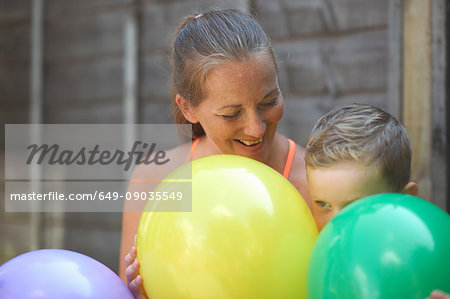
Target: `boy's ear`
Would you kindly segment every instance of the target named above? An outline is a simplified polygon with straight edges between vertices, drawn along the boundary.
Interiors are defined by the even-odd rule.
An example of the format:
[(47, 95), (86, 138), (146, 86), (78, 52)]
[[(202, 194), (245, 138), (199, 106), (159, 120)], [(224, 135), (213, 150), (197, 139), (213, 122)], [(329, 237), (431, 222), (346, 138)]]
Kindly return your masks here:
[(193, 112), (193, 109), (189, 102), (180, 95), (178, 94), (176, 94), (175, 99), (175, 101), (179, 107), (184, 116), (189, 122), (194, 123), (198, 123), (198, 121)]
[(414, 182), (408, 182), (403, 189), (403, 193), (415, 196), (417, 196), (419, 190), (417, 184)]

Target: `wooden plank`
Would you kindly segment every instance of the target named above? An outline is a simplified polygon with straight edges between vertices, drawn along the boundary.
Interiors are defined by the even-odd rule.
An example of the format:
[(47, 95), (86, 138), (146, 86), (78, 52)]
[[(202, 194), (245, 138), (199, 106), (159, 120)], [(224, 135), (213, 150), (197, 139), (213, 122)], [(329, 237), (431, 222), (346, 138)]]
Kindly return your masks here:
[(132, 124), (137, 122), (137, 106), (138, 74), (138, 35), (137, 16), (135, 10), (130, 10), (125, 18), (124, 27), (124, 38), (123, 42), (124, 52), (123, 62), (124, 94), (124, 117), (125, 123), (129, 123)]
[(431, 1), (432, 5), (432, 11), (431, 24), (432, 28), (431, 43), (432, 58), (431, 62), (432, 66), (432, 84), (431, 88), (432, 98), (432, 136), (433, 140), (432, 147), (431, 174), (433, 195), (432, 201), (446, 211), (449, 209), (448, 202), (449, 193), (447, 184), (448, 180), (448, 156), (447, 123), (448, 119), (446, 98), (446, 72), (447, 68), (446, 57), (446, 15), (447, 11), (446, 4), (446, 0)]
[[(44, 118), (44, 53), (44, 16), (45, 0), (35, 0), (32, 5), (31, 22), (31, 30), (30, 75), (30, 104), (29, 119), (31, 124), (40, 124), (45, 123)], [(63, 223), (64, 217), (64, 213), (49, 213), (45, 219), (43, 213), (30, 213), (29, 232), (29, 250), (34, 250), (42, 248), (58, 248), (62, 247), (64, 238), (64, 227)], [(37, 194), (41, 192), (42, 186), (39, 180), (42, 176), (41, 170), (34, 165), (31, 166), (31, 190), (36, 190)], [(32, 126), (31, 142), (40, 144), (42, 139), (42, 132), (40, 126)]]
[(430, 43), (431, 37), (431, 6), (430, 1), (416, 0), (405, 0), (404, 3), (403, 41), (404, 45), (403, 68), (404, 79), (403, 83), (403, 118), (405, 126), (410, 136), (413, 154), (412, 159), (412, 179), (416, 181), (419, 185), (419, 196), (428, 200), (432, 200), (431, 167), (432, 122), (431, 107), (431, 47)]
[[(123, 118), (125, 124), (134, 124), (138, 122), (137, 116), (138, 94), (138, 58), (139, 60), (138, 51), (138, 26), (137, 11), (131, 8), (127, 13), (123, 26), (124, 26), (123, 47), (124, 47), (123, 68), (124, 87), (123, 100)], [(136, 131), (135, 126), (126, 126), (126, 133), (123, 142), (126, 148), (130, 148), (136, 139)]]
[(115, 55), (121, 57), (123, 50), (123, 42), (119, 35), (123, 32), (123, 25), (127, 10), (111, 11), (100, 11), (96, 14), (86, 14), (81, 16), (73, 15), (68, 16), (62, 19), (50, 19), (46, 18), (46, 46), (45, 57), (46, 63), (52, 66), (55, 64), (61, 65), (78, 63), (78, 59), (87, 58), (96, 59), (100, 60), (105, 56)]
[[(44, 0), (37, 0), (32, 2), (31, 23), (31, 30), (30, 73), (30, 103), (29, 120), (31, 124), (38, 124), (42, 123), (43, 117), (43, 79), (44, 75), (43, 68), (43, 50), (44, 24), (43, 20), (44, 10)], [(29, 250), (41, 249), (43, 235), (42, 231), (43, 221), (41, 213), (31, 213), (29, 227)], [(30, 171), (31, 185), (31, 189), (38, 193), (41, 189), (41, 184), (37, 180), (41, 177), (41, 173), (37, 165), (32, 165)], [(31, 143), (40, 143), (42, 133), (39, 127), (34, 126), (31, 136)]]
[(388, 6), (388, 63), (388, 98), (387, 102), (388, 108), (388, 112), (395, 116), (396, 118), (401, 119), (402, 89), (402, 56), (403, 42), (402, 38), (403, 24), (403, 0), (390, 0)]
[[(446, 111), (446, 127), (447, 131), (446, 132), (447, 140), (446, 145), (447, 143), (447, 159), (446, 163), (447, 167), (447, 212), (450, 213), (450, 153), (448, 152), (450, 149), (450, 105), (447, 98)], [(450, 93), (450, 65), (448, 62), (446, 65), (446, 70), (445, 74), (446, 80), (446, 99)], [(446, 38), (445, 47), (447, 54), (450, 48), (449, 44), (450, 36), (449, 38), (450, 30), (450, 21), (447, 17), (446, 22)], [(450, 12), (450, 6), (447, 5), (446, 9), (446, 16), (449, 16)], [(447, 61), (450, 56), (447, 56), (446, 59)], [(448, 4), (448, 0), (447, 0), (447, 4)]]
[(46, 69), (45, 96), (45, 105), (76, 107), (90, 103), (97, 106), (96, 102), (123, 96), (123, 64), (122, 57), (118, 56), (92, 61), (89, 63), (79, 63), (72, 65), (53, 66)]

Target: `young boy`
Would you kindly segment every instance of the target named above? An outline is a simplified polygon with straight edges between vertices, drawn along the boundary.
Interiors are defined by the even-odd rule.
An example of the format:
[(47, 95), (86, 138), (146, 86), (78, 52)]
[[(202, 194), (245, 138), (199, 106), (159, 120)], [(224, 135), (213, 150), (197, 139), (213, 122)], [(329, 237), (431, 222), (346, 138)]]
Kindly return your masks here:
[(418, 188), (414, 182), (410, 182), (411, 156), (411, 148), (407, 132), (398, 120), (388, 113), (376, 107), (360, 104), (353, 104), (334, 109), (318, 120), (313, 129), (307, 144), (305, 157), (307, 177), (311, 194), (313, 215), (320, 230), (342, 208), (353, 201), (373, 194), (391, 192), (402, 192), (417, 196)]
[[(389, 192), (402, 192), (417, 196), (418, 190), (416, 183), (410, 182), (411, 162), (411, 149), (408, 135), (405, 129), (397, 119), (388, 113), (376, 107), (360, 104), (353, 104), (342, 107), (336, 108), (318, 120), (313, 128), (306, 147), (305, 159), (307, 176), (312, 202), (312, 212), (318, 227), (320, 231), (329, 220), (345, 206), (356, 200), (373, 194)], [(450, 299), (450, 295), (437, 290), (430, 294), (430, 299)]]

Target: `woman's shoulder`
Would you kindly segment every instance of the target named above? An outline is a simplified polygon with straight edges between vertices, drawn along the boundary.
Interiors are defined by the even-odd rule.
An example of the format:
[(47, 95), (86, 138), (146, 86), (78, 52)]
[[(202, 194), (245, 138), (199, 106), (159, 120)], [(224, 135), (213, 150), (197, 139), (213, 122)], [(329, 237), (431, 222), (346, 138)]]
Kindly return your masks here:
[(275, 141), (278, 145), (280, 147), (278, 147), (276, 152), (285, 153), (285, 159), (289, 154), (289, 152), (292, 148), (292, 141), (295, 148), (294, 157), (293, 156), (292, 167), (296, 166), (300, 168), (304, 167), (304, 158), (305, 152), (304, 148), (293, 140), (281, 134), (277, 134)]
[(305, 151), (304, 147), (296, 143), (295, 144), (295, 155), (294, 162), (300, 164), (298, 165), (302, 166), (302, 164), (304, 169), (304, 163)]

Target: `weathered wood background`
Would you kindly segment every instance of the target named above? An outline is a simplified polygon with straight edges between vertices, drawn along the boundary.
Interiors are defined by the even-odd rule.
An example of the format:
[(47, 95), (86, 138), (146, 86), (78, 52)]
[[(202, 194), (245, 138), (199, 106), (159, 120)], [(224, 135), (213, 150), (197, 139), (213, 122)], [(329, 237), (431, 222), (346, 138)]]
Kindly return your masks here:
[[(236, 7), (254, 12), (271, 39), (279, 65), (279, 80), (286, 103), (285, 115), (279, 129), (300, 144), (305, 144), (310, 130), (319, 117), (337, 105), (356, 102), (373, 104), (387, 110), (405, 121), (414, 146), (414, 176), (423, 186), (421, 196), (438, 204), (443, 208), (448, 208), (448, 160), (448, 106), (446, 102), (446, 23), (447, 1), (397, 0), (232, 0), (182, 0), (178, 1), (138, 0), (54, 0), (40, 1), (41, 7), (32, 4), (32, 0), (0, 0), (0, 117), (3, 123), (30, 123), (37, 120), (43, 123), (171, 123), (168, 60), (168, 46), (177, 25), (184, 15), (213, 7)], [(20, 253), (43, 247), (60, 247), (82, 252), (118, 270), (121, 215), (117, 213), (14, 214), (5, 212), (2, 202), (0, 218), (0, 261), (5, 261)], [(32, 58), (33, 9), (42, 11), (41, 54)], [(3, 166), (4, 156), (2, 151), (0, 160)]]

